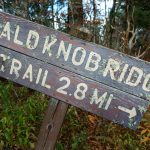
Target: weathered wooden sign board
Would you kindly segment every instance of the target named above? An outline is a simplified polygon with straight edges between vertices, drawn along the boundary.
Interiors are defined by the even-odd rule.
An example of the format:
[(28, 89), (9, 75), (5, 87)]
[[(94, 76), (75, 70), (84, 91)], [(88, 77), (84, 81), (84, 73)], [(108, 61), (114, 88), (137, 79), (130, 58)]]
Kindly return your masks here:
[(0, 57), (4, 60), (0, 68), (0, 76), (41, 92), (56, 98), (70, 104), (98, 115), (133, 129), (136, 129), (141, 119), (149, 104), (150, 98), (150, 63), (142, 61), (107, 48), (80, 40), (63, 33), (54, 30), (38, 24), (0, 12)]

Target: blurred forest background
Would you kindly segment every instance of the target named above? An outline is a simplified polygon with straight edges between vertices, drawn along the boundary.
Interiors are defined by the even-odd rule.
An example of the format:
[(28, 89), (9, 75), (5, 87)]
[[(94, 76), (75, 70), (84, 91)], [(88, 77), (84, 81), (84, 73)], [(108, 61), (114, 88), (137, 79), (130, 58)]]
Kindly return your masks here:
[[(0, 11), (8, 12), (8, 13), (19, 16), (69, 34), (84, 40), (105, 46), (150, 62), (150, 0), (72, 0), (0, 0)], [(150, 150), (150, 110), (147, 111), (138, 129), (135, 131), (130, 130), (106, 120), (75, 108), (71, 106), (68, 111), (56, 146), (56, 150), (121, 150)], [(35, 149), (35, 146), (40, 127), (48, 102), (49, 97), (34, 91), (2, 79), (0, 79), (0, 150), (26, 150)]]

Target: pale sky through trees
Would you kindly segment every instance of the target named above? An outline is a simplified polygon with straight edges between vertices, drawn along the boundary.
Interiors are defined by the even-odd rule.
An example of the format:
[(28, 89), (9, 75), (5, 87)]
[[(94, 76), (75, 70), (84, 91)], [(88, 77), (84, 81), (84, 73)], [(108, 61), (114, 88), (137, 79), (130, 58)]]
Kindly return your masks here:
[[(100, 13), (101, 14), (97, 15), (97, 20), (99, 18), (103, 20), (104, 20), (104, 24), (105, 22), (105, 18), (107, 18), (111, 8), (112, 8), (113, 2), (113, 0), (95, 0), (97, 9)], [(83, 0), (83, 3), (84, 9), (87, 4), (90, 5), (91, 5), (90, 2), (91, 4), (91, 0)], [(90, 11), (94, 12), (92, 10)], [(91, 20), (88, 18), (87, 18), (87, 19)], [(90, 7), (92, 8), (92, 6)]]
[[(104, 26), (106, 22), (106, 20), (104, 19), (108, 18), (109, 13), (111, 8), (112, 8), (113, 4), (113, 0), (95, 0), (96, 4), (96, 9), (100, 12), (97, 15), (96, 19), (100, 19), (103, 23)], [(83, 0), (83, 7), (85, 14), (87, 20), (89, 20), (93, 19), (93, 10), (92, 6), (93, 7), (91, 2), (93, 1), (89, 0)], [(54, 5), (54, 12), (55, 10), (54, 14), (59, 11), (59, 13), (60, 15), (62, 14), (66, 14), (67, 16), (68, 10), (68, 1), (65, 1), (64, 3), (64, 7), (61, 7), (60, 10), (57, 9), (59, 9), (58, 6)], [(57, 19), (55, 16), (55, 29), (58, 29), (58, 26)], [(65, 23), (64, 20), (59, 19), (61, 20), (61, 23)], [(86, 10), (89, 9), (91, 10)]]

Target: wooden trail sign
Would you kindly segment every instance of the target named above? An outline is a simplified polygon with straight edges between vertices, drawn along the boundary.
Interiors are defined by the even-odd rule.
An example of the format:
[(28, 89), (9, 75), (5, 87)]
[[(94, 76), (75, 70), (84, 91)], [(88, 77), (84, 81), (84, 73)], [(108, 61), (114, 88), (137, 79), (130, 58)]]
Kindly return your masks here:
[(21, 84), (61, 100), (75, 106), (101, 116), (135, 130), (148, 106), (150, 98), (150, 64), (148, 63), (109, 49), (74, 38), (68, 35), (37, 24), (5, 13), (0, 13), (0, 56), (3, 60), (3, 64), (1, 66), (0, 76)]
[(44, 93), (51, 96), (64, 101), (70, 104), (80, 108), (91, 112), (124, 125), (132, 128), (136, 127), (140, 121), (142, 116), (146, 109), (148, 102), (142, 99), (107, 86), (97, 82), (65, 70), (33, 58), (13, 51), (0, 46), (0, 56), (5, 56), (6, 61), (2, 65), (2, 71), (0, 72), (0, 76), (21, 84), (23, 85)]
[(77, 39), (68, 35), (54, 30), (49, 28), (26, 20), (3, 13), (0, 13), (0, 28), (1, 36), (0, 41), (1, 45), (5, 47), (10, 48), (16, 51), (35, 58), (62, 68), (91, 79), (117, 89), (125, 92), (142, 98), (146, 100), (150, 100), (150, 64), (145, 62), (126, 55), (112, 50), (98, 45), (86, 42), (82, 40)]

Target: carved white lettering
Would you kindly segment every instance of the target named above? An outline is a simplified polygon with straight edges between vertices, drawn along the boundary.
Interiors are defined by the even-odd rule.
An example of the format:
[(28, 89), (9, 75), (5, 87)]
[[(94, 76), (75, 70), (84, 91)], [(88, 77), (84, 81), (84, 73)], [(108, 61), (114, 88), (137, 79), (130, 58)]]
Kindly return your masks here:
[[(4, 54), (0, 54), (0, 57), (2, 57), (4, 63), (7, 59), (10, 59), (10, 57)], [(1, 65), (0, 71), (4, 72), (5, 70), (5, 69), (4, 65)]]
[(53, 39), (49, 44), (49, 40), (50, 38), (51, 37), (47, 36), (45, 42), (42, 53), (45, 54), (46, 50), (48, 53), (50, 57), (52, 55), (51, 50), (51, 46), (55, 44), (57, 41), (56, 37), (55, 39)]
[(88, 59), (86, 64), (85, 69), (89, 71), (93, 71), (93, 72), (97, 70), (99, 66), (99, 62), (101, 61), (101, 56), (98, 54), (94, 52), (90, 52)]
[(98, 97), (98, 91), (99, 90), (95, 89), (92, 97), (90, 103), (91, 104), (96, 103), (94, 104), (99, 104), (98, 108), (102, 108), (106, 110), (108, 109), (112, 100), (113, 96), (112, 94), (109, 95), (106, 91), (102, 96)]
[(44, 73), (44, 75), (41, 86), (46, 87), (44, 88), (50, 89), (52, 87), (50, 85), (46, 84), (47, 76), (48, 76), (48, 72), (47, 69)]
[(30, 30), (27, 38), (26, 46), (27, 48), (32, 50), (36, 48), (38, 44), (39, 40), (39, 35), (36, 31)]
[(8, 41), (9, 40), (10, 42), (10, 22), (7, 22), (4, 27), (2, 33), (1, 32), (0, 39), (2, 37), (6, 37)]
[(142, 88), (146, 91), (150, 92), (150, 74), (148, 74), (147, 76), (146, 74), (145, 80), (144, 80)]
[(103, 73), (103, 75), (105, 78), (110, 71), (110, 76), (112, 80), (116, 80), (115, 76), (115, 72), (119, 70), (120, 66), (119, 62), (111, 58), (108, 60), (108, 61), (107, 65)]
[(17, 25), (15, 34), (14, 39), (14, 43), (18, 44), (19, 45), (23, 45), (23, 42), (19, 40), (18, 41), (19, 30), (20, 32), (20, 27), (21, 26)]
[(126, 73), (129, 66), (130, 65), (126, 64), (125, 65), (121, 73), (119, 78), (118, 79), (119, 82), (122, 82), (124, 78)]
[(72, 49), (72, 44), (69, 44), (67, 51), (65, 47), (64, 41), (61, 41), (59, 47), (57, 55), (57, 58), (59, 58), (61, 54), (62, 53), (64, 57), (64, 60), (67, 61), (70, 53), (71, 47)]
[(16, 59), (12, 59), (11, 69), (10, 70), (10, 74), (14, 74), (13, 73), (17, 76), (15, 77), (19, 77), (19, 70), (21, 69), (22, 65), (22, 63), (18, 60)]
[[(77, 66), (81, 65), (84, 61), (86, 54), (86, 53), (85, 49), (81, 47), (77, 47), (74, 51), (72, 58), (72, 63)], [(77, 61), (77, 54), (80, 53), (80, 57), (81, 55), (80, 60)], [(79, 55), (78, 54), (78, 56), (79, 56)]]
[[(136, 67), (132, 67), (128, 76), (126, 80), (126, 84), (131, 85), (129, 86), (134, 86), (134, 87), (138, 85), (139, 84), (141, 80), (143, 75), (143, 71), (140, 69)], [(138, 77), (134, 77), (135, 73), (136, 73)], [(132, 78), (134, 78), (135, 81), (132, 82)], [(136, 79), (135, 80), (135, 78), (136, 78)]]
[(29, 79), (30, 82), (34, 81), (33, 80), (33, 68), (31, 64), (30, 64), (27, 69), (24, 75), (23, 74), (23, 79), (27, 79), (25, 78)]
[(42, 72), (42, 71), (41, 67), (38, 72), (37, 79), (36, 80), (36, 84), (38, 84), (40, 80)]

